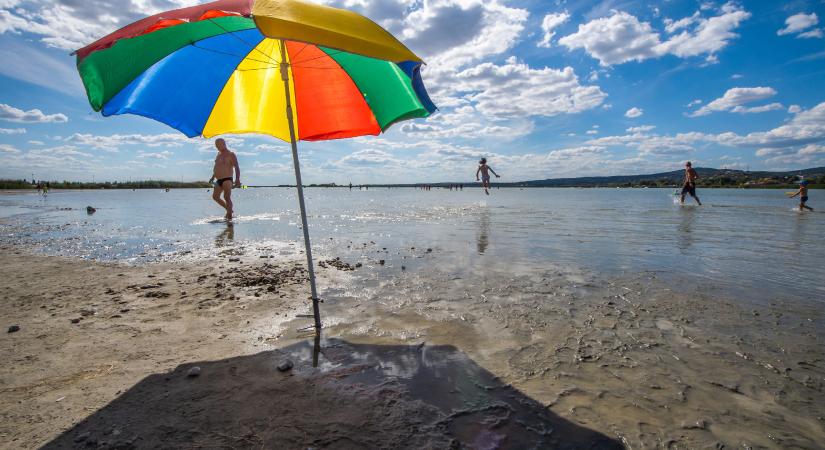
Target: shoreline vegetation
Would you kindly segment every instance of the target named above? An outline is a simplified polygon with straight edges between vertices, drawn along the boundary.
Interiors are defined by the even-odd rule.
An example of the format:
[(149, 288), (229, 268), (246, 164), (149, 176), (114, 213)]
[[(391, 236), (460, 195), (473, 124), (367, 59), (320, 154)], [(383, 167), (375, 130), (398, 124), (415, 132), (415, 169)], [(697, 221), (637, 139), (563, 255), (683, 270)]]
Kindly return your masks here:
[[(696, 185), (701, 188), (789, 189), (795, 188), (802, 176), (810, 182), (809, 189), (825, 189), (825, 167), (820, 167), (784, 172), (727, 170), (729, 169), (697, 168), (700, 177)], [(541, 188), (556, 187), (563, 188), (680, 188), (685, 171), (679, 170), (663, 173), (640, 175), (564, 178), (525, 181), (510, 183), (491, 183), (491, 187), (504, 188)], [(49, 181), (49, 189), (160, 189), (211, 188), (212, 184), (205, 182), (182, 182), (158, 180), (144, 180), (146, 181), (109, 182)], [(463, 186), (472, 187), (476, 184), (472, 182), (439, 182), (433, 183), (387, 184), (359, 184), (350, 186), (357, 188), (408, 188), (427, 187), (445, 188)], [(25, 180), (0, 179), (0, 190), (36, 189), (36, 183)], [(349, 188), (349, 185), (339, 185), (334, 183), (304, 185), (308, 187), (339, 188)], [(289, 183), (279, 185), (249, 185), (248, 188), (275, 187), (295, 187)], [(48, 180), (39, 180), (42, 184)]]

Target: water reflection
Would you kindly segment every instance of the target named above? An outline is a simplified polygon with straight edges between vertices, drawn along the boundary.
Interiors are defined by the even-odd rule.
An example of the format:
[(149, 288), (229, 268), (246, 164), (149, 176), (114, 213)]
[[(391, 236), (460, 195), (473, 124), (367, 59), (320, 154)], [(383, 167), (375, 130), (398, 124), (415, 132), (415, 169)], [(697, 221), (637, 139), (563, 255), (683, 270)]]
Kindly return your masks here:
[(478, 224), (477, 245), (477, 250), (478, 254), (483, 255), (485, 252), (489, 244), (490, 216), (490, 212), (487, 208), (483, 208), (481, 211)]
[(683, 207), (681, 210), (681, 215), (678, 230), (678, 248), (683, 251), (688, 250), (694, 243), (693, 227), (697, 212), (695, 207)]
[(231, 223), (227, 223), (226, 228), (217, 235), (215, 239), (215, 247), (219, 248), (222, 247), (231, 246), (234, 240), (234, 227)]
[(794, 226), (791, 232), (791, 242), (794, 250), (803, 250), (803, 244), (807, 235), (808, 223), (810, 214), (806, 213), (799, 213), (794, 222)]

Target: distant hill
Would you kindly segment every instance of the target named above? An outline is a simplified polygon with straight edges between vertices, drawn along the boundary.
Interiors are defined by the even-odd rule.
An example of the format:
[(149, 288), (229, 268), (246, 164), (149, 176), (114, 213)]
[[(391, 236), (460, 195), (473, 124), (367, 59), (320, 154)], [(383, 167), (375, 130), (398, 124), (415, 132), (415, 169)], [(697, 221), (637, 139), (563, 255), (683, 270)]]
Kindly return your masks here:
[[(702, 187), (782, 187), (795, 184), (799, 180), (799, 176), (803, 176), (815, 185), (825, 185), (825, 167), (814, 168), (784, 172), (758, 171), (749, 171), (707, 168), (696, 168), (700, 177), (697, 184)], [(617, 176), (562, 178), (526, 181), (514, 183), (493, 183), (503, 187), (599, 187), (670, 187), (680, 185), (684, 177), (684, 169), (675, 171), (651, 174)]]

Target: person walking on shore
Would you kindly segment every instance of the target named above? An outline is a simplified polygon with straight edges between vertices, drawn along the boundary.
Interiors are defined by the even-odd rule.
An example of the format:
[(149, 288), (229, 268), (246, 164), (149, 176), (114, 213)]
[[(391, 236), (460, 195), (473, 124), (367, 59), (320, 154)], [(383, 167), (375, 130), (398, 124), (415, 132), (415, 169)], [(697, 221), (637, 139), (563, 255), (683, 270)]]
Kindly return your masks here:
[[(227, 211), (225, 217), (227, 221), (231, 221), (233, 216), (233, 204), (231, 198), (232, 187), (240, 187), (241, 183), (240, 178), (240, 170), (237, 158), (234, 152), (230, 151), (227, 147), (224, 139), (220, 138), (215, 141), (215, 145), (218, 151), (215, 161), (212, 176), (209, 181), (211, 183), (216, 179), (213, 194), (213, 199)], [(234, 168), (235, 180), (233, 185), (233, 170)], [(223, 193), (223, 199), (220, 198)]]
[(681, 193), (680, 203), (684, 205), (685, 197), (688, 194), (696, 200), (697, 204), (701, 206), (702, 204), (700, 200), (696, 194), (696, 180), (699, 176), (695, 169), (693, 169), (690, 160), (685, 165), (685, 176), (683, 185)]
[(479, 163), (479, 166), (477, 170), (476, 177), (477, 181), (479, 181), (479, 173), (481, 173), (481, 179), (485, 194), (489, 195), (490, 183), (490, 179), (489, 172), (492, 172), (497, 178), (501, 178), (491, 167), (487, 166), (486, 158), (482, 158)]
[(808, 181), (806, 180), (799, 181), (800, 187), (796, 192), (788, 197), (792, 198), (800, 196), (799, 211), (804, 211), (805, 208), (811, 211), (815, 211), (810, 207), (805, 204), (808, 200)]

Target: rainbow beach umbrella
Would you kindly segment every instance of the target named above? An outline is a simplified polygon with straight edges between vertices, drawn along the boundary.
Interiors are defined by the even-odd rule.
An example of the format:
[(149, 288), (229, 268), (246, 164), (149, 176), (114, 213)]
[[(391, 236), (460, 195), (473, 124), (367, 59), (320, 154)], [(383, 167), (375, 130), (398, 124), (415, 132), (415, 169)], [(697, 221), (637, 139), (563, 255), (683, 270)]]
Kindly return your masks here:
[(380, 26), (357, 13), (296, 0), (220, 0), (210, 3), (165, 12), (139, 20), (75, 52), (79, 72), (92, 108), (104, 115), (135, 114), (167, 124), (189, 137), (202, 136), (208, 138), (223, 134), (258, 133), (272, 136), (291, 143), (317, 332), (321, 324), (297, 149), (297, 141), (319, 141), (380, 134), (398, 121), (429, 116), (436, 109), (427, 94), (420, 75), (422, 60)]

